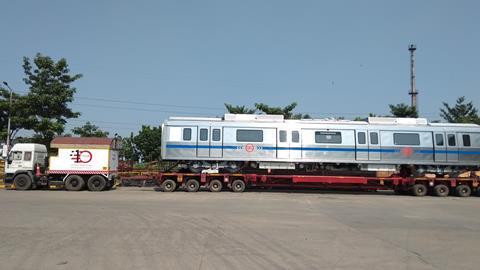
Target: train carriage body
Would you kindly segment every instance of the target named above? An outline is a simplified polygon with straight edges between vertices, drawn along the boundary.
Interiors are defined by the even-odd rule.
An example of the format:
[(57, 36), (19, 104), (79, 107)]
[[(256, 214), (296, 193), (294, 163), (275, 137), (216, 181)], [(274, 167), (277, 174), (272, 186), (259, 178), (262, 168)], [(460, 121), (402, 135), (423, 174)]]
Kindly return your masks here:
[(301, 164), (355, 164), (366, 170), (393, 170), (400, 165), (419, 165), (432, 168), (475, 167), (480, 166), (480, 126), (472, 124), (454, 124), (428, 123), (425, 119), (389, 118), (370, 118), (366, 121), (324, 120), (307, 119), (301, 120), (284, 120), (282, 115), (241, 115), (227, 114), (221, 118), (171, 117), (162, 125), (162, 159), (167, 160), (175, 160), (189, 162), (201, 162), (213, 164), (233, 162), (255, 162), (266, 168), (292, 168)]

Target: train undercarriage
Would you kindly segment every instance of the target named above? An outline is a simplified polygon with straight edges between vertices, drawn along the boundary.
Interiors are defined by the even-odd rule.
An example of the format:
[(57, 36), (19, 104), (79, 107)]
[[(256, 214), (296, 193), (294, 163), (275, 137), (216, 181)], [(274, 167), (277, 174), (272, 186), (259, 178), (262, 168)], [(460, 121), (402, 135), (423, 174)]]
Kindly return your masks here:
[(270, 173), (272, 172), (286, 174), (300, 174), (331, 175), (367, 176), (388, 177), (398, 176), (403, 177), (428, 177), (432, 178), (439, 177), (455, 177), (462, 176), (467, 177), (469, 172), (480, 170), (479, 166), (428, 165), (396, 164), (334, 163), (320, 163), (316, 162), (308, 163), (278, 162), (224, 161), (183, 161), (178, 163), (179, 171), (197, 173), (206, 172), (229, 173)]

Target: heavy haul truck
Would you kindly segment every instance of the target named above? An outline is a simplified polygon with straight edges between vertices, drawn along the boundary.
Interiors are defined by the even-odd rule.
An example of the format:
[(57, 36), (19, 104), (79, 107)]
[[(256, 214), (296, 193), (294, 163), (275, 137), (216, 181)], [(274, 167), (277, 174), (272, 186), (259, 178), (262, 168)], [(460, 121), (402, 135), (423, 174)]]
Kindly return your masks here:
[(88, 138), (68, 137), (58, 137), (52, 140), (49, 152), (45, 145), (30, 143), (16, 143), (9, 152), (5, 168), (4, 182), (6, 187), (13, 187), (18, 190), (25, 190), (34, 189), (40, 187), (63, 187), (67, 190), (72, 191), (78, 191), (86, 188), (91, 191), (100, 191), (111, 188), (114, 184), (117, 174), (119, 142), (116, 138), (100, 138), (92, 137)]

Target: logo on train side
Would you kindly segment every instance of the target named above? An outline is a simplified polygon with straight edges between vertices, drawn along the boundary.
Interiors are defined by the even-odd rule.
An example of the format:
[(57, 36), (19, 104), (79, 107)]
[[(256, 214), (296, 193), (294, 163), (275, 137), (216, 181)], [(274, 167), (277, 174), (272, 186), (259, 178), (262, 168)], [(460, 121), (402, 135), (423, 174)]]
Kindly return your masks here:
[(255, 146), (252, 144), (246, 144), (245, 146), (245, 150), (248, 152), (253, 152), (255, 150)]
[(92, 160), (93, 156), (91, 152), (87, 150), (74, 150), (73, 152), (72, 150), (70, 156), (74, 163), (88, 163)]
[(413, 149), (410, 147), (404, 147), (406, 148), (402, 148), (401, 152), (403, 156), (407, 157), (411, 157), (413, 153)]

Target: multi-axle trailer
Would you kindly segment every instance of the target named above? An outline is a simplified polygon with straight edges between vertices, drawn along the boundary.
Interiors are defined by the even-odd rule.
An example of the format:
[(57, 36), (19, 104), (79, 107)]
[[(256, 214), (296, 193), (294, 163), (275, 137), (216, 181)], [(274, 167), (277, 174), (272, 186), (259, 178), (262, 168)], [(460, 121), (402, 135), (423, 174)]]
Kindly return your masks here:
[(480, 194), (479, 181), (480, 183), (480, 176), (479, 172), (470, 172), (462, 175), (462, 177), (448, 178), (380, 177), (354, 176), (297, 175), (263, 174), (250, 173), (244, 174), (216, 173), (166, 173), (159, 172), (134, 176), (127, 176), (121, 177), (122, 181), (152, 181), (159, 186), (165, 192), (172, 192), (178, 189), (183, 189), (189, 192), (196, 192), (201, 188), (205, 188), (213, 192), (219, 192), (223, 190), (230, 190), (234, 192), (242, 192), (249, 188), (276, 188), (280, 187), (289, 188), (312, 188), (335, 189), (362, 190), (392, 190), (400, 194), (411, 194), (417, 196), (424, 196), (428, 194), (443, 197), (450, 195), (455, 195), (461, 197), (467, 197), (474, 193)]

